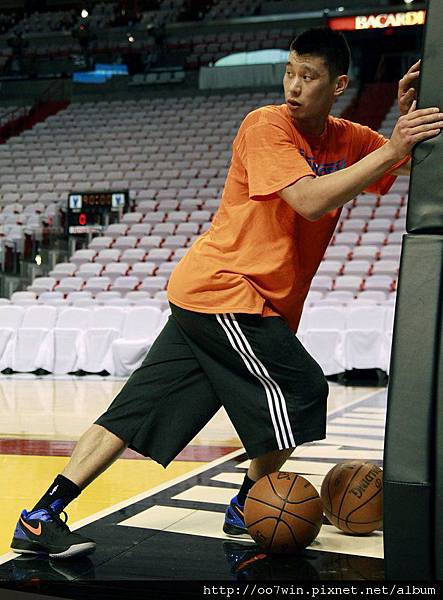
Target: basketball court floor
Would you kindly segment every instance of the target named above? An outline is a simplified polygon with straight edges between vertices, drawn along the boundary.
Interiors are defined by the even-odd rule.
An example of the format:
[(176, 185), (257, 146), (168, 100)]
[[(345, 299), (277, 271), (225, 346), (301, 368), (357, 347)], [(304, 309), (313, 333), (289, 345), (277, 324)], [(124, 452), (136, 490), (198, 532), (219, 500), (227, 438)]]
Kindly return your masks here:
[[(239, 488), (248, 464), (247, 458), (233, 429), (224, 413), (220, 412), (166, 470), (129, 450), (68, 508), (70, 526), (97, 540), (97, 551), (89, 557), (74, 561), (49, 561), (43, 558), (23, 558), (8, 551), (15, 523), (22, 508), (30, 509), (67, 461), (75, 442), (94, 419), (105, 409), (124, 383), (121, 379), (93, 377), (51, 378), (4, 376), (0, 379), (0, 471), (1, 476), (0, 547), (0, 587), (29, 582), (82, 582), (106, 589), (113, 582), (157, 580), (203, 581), (264, 580), (380, 580), (384, 579), (382, 531), (363, 536), (350, 536), (340, 532), (325, 521), (317, 540), (300, 556), (268, 556), (249, 539), (231, 539), (221, 531), (225, 506)], [(334, 464), (350, 459), (365, 459), (382, 466), (384, 425), (386, 409), (386, 390), (381, 388), (347, 388), (330, 383), (327, 439), (298, 447), (284, 469), (304, 475), (319, 491), (324, 476)]]

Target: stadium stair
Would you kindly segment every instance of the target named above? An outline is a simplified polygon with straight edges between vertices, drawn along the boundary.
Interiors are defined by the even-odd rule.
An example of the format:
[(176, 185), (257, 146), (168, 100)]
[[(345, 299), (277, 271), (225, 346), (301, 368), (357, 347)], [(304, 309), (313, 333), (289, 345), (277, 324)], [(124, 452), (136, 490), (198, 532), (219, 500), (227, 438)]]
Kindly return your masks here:
[(362, 91), (346, 109), (341, 116), (346, 119), (366, 125), (377, 131), (392, 106), (397, 94), (397, 84), (388, 82), (380, 82), (375, 83), (367, 84), (363, 87)]

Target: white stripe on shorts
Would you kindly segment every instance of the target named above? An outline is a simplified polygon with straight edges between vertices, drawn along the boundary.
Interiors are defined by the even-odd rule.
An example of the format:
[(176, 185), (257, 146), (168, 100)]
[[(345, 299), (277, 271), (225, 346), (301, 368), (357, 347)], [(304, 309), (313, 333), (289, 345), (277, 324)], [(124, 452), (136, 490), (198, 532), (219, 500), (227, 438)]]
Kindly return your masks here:
[(272, 378), (263, 363), (258, 359), (235, 318), (235, 314), (225, 315), (218, 315), (217, 313), (216, 317), (226, 334), (232, 346), (242, 359), (249, 372), (255, 376), (263, 385), (267, 398), (269, 411), (279, 449), (292, 448), (296, 446), (288, 416), (285, 398), (281, 389), (277, 382)]

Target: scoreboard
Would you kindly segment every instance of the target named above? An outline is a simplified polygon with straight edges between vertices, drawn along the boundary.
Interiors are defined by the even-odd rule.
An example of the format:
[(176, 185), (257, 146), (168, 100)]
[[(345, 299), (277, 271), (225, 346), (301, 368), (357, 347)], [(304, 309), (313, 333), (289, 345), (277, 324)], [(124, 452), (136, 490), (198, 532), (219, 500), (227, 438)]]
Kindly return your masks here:
[(69, 192), (68, 199), (66, 217), (66, 233), (69, 235), (80, 235), (98, 233), (105, 229), (108, 225), (119, 221), (122, 214), (130, 211), (132, 207), (129, 197), (128, 190), (119, 192), (100, 191), (88, 192)]

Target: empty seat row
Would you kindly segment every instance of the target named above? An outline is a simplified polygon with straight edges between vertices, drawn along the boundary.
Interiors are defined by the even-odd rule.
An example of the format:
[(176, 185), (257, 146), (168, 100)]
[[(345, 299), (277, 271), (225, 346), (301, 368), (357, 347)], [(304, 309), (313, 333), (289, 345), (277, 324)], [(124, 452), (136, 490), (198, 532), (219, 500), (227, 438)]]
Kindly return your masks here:
[(369, 290), (352, 292), (345, 290), (330, 291), (326, 290), (310, 290), (307, 295), (305, 302), (308, 306), (321, 305), (349, 305), (354, 306), (366, 304), (380, 304), (394, 306), (396, 302), (396, 292), (376, 290)]
[(386, 245), (363, 245), (359, 246), (341, 245), (340, 244), (328, 246), (324, 256), (324, 260), (340, 260), (343, 262), (354, 259), (367, 260), (374, 262), (380, 259), (396, 260), (399, 261), (402, 247), (399, 243), (393, 243)]
[(396, 290), (396, 277), (392, 275), (374, 275), (363, 277), (356, 275), (342, 275), (335, 278), (331, 276), (318, 274), (312, 279), (311, 290), (322, 290), (326, 291), (331, 290), (346, 290), (356, 293), (365, 290), (379, 290), (387, 292)]
[(134, 306), (153, 306), (162, 310), (168, 309), (169, 305), (167, 298), (167, 292), (164, 290), (157, 291), (153, 295), (149, 292), (140, 290), (127, 292), (124, 296), (118, 291), (100, 291), (93, 296), (90, 291), (71, 291), (67, 294), (57, 291), (46, 291), (38, 290), (38, 292), (28, 291), (17, 291), (12, 294), (10, 299), (0, 298), (0, 305), (7, 305), (11, 304), (23, 306), (30, 306), (40, 304), (49, 304), (61, 308), (69, 306), (86, 307), (105, 305), (111, 305), (127, 307)]
[[(40, 277), (35, 279), (32, 285), (27, 288), (34, 292), (38, 289), (53, 289), (56, 283), (65, 277), (69, 277), (76, 276), (82, 278), (84, 282), (93, 277), (106, 276), (112, 281), (121, 276), (131, 275), (137, 277), (140, 281), (143, 277), (154, 275), (158, 269), (159, 264), (148, 260), (143, 262), (136, 262), (132, 264), (123, 261), (119, 262), (112, 262), (104, 264), (95, 262), (86, 262), (78, 265), (69, 262), (63, 263), (58, 263), (50, 273), (49, 277)], [(178, 263), (179, 257), (177, 256), (173, 264)]]
[(381, 218), (375, 218), (367, 220), (353, 217), (348, 219), (347, 219), (340, 222), (338, 230), (339, 233), (346, 232), (355, 232), (361, 234), (369, 232), (382, 232), (387, 234), (396, 231), (405, 231), (406, 223), (405, 217), (395, 219)]
[(402, 230), (389, 233), (387, 232), (371, 232), (363, 233), (349, 232), (335, 233), (331, 241), (331, 245), (348, 245), (352, 246), (375, 245), (380, 246), (392, 244), (401, 244), (405, 231)]
[[(43, 306), (0, 306), (0, 370), (10, 369), (21, 372), (32, 372), (40, 369), (57, 374), (77, 372), (100, 373), (104, 371), (116, 375), (126, 376), (140, 364), (153, 341), (165, 323), (168, 314), (153, 306), (124, 308), (113, 306), (91, 308)], [(378, 368), (388, 371), (394, 311), (393, 306), (361, 306), (354, 305), (346, 308), (337, 306), (307, 306), (304, 311), (298, 334), (308, 350), (320, 364), (327, 375), (355, 368)]]
[(344, 275), (360, 275), (361, 277), (375, 275), (387, 274), (397, 277), (399, 269), (399, 260), (383, 259), (376, 261), (354, 259), (344, 263), (340, 261), (326, 259), (321, 263), (317, 272), (318, 275), (329, 275), (333, 276)]
[(200, 223), (199, 224), (208, 222), (211, 218), (213, 213), (218, 208), (219, 202), (217, 198), (210, 210), (196, 210), (189, 213), (184, 210), (175, 210), (174, 206), (179, 204), (174, 201), (166, 201), (160, 202), (160, 206), (161, 210), (150, 211), (145, 204), (141, 206), (143, 210), (125, 213), (122, 217), (121, 224), (137, 224), (141, 223), (160, 224), (164, 223), (173, 224), (183, 224), (186, 222)]
[(119, 275), (114, 278), (109, 277), (105, 275), (99, 276), (93, 276), (85, 278), (82, 276), (73, 276), (63, 277), (58, 281), (51, 277), (46, 277), (36, 278), (32, 284), (28, 286), (28, 290), (37, 294), (47, 291), (56, 291), (66, 294), (73, 291), (88, 291), (94, 296), (100, 292), (109, 290), (118, 292), (123, 295), (134, 290), (147, 291), (153, 295), (158, 291), (165, 290), (167, 282), (176, 264), (171, 262), (160, 265), (156, 271), (156, 275), (146, 276), (145, 272), (138, 275), (127, 275), (123, 276)]
[(55, 374), (63, 374), (75, 372), (100, 373), (106, 372), (114, 375), (127, 376), (140, 364), (168, 317), (170, 311), (163, 312), (158, 308), (151, 306), (125, 308), (113, 306), (90, 308), (69, 307), (59, 310), (54, 306), (43, 305), (26, 307), (14, 305), (0, 306), (0, 370), (10, 370), (20, 372), (33, 372), (40, 369)]
[(321, 366), (326, 375), (330, 375), (353, 369), (380, 369), (389, 373), (390, 358), (394, 317), (394, 305), (364, 305), (355, 303), (345, 306), (308, 306), (303, 313), (298, 334), (306, 348)]
[[(110, 248), (106, 248), (101, 250), (91, 249), (87, 249), (77, 250), (71, 257), (69, 262), (77, 266), (89, 262), (93, 262), (105, 265), (118, 262), (128, 263), (130, 265), (141, 262), (152, 262), (159, 264), (172, 260), (176, 262), (185, 255), (187, 248), (177, 248), (158, 247), (163, 239), (152, 239), (156, 236), (150, 236), (146, 243), (138, 246), (137, 248), (128, 248), (124, 250)], [(57, 274), (57, 265), (51, 272), (53, 277)], [(65, 270), (64, 266), (61, 271)]]

